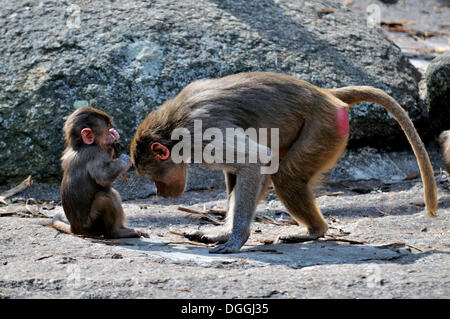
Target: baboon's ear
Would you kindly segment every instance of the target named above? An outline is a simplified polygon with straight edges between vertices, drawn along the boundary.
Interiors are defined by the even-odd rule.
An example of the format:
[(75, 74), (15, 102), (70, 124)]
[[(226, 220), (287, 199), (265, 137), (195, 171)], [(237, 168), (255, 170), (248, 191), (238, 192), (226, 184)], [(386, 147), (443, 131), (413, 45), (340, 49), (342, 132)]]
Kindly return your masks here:
[(170, 151), (167, 147), (160, 143), (156, 142), (153, 142), (151, 146), (151, 150), (153, 154), (154, 157), (158, 159), (163, 161), (168, 159), (170, 155)]

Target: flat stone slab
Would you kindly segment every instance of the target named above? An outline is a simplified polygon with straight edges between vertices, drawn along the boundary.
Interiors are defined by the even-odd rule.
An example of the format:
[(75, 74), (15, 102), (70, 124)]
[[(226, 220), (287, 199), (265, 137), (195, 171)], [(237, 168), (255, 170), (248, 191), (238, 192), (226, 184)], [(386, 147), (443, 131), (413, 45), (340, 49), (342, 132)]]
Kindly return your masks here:
[(391, 249), (381, 246), (353, 245), (348, 243), (312, 242), (293, 244), (285, 244), (246, 246), (238, 253), (221, 255), (208, 253), (208, 248), (187, 244), (169, 244), (162, 242), (156, 242), (144, 238), (139, 240), (133, 239), (125, 240), (134, 246), (126, 246), (122, 249), (135, 249), (143, 252), (156, 261), (161, 261), (180, 265), (221, 268), (234, 266), (239, 267), (261, 267), (273, 265), (283, 265), (294, 269), (318, 265), (333, 264), (348, 264), (381, 260), (392, 260), (411, 253), (406, 249)]

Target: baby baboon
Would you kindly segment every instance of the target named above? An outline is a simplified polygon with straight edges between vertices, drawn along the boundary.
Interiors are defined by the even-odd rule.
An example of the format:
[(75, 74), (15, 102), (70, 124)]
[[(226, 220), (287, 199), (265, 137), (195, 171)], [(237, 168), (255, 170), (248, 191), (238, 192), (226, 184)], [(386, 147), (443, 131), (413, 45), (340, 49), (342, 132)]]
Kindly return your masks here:
[(62, 221), (59, 215), (54, 218), (53, 226), (67, 232), (85, 235), (103, 235), (110, 238), (119, 237), (134, 237), (147, 236), (147, 234), (125, 227), (125, 215), (123, 211), (119, 194), (111, 186), (112, 182), (131, 167), (132, 163), (128, 155), (122, 154), (117, 159), (113, 159), (114, 151), (114, 144), (119, 138), (119, 134), (113, 127), (113, 121), (107, 113), (91, 107), (82, 107), (71, 114), (66, 121), (64, 127), (66, 146), (62, 158), (63, 179), (61, 185), (61, 193), (62, 205), (66, 216), (70, 223), (70, 227)]

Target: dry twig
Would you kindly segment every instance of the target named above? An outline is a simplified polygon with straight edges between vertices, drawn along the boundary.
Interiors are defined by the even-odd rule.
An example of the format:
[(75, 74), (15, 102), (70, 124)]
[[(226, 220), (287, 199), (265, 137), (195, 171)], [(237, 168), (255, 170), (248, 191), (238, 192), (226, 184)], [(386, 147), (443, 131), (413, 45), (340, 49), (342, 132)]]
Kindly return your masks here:
[(28, 176), (27, 178), (18, 185), (11, 189), (5, 192), (0, 195), (0, 202), (6, 205), (8, 205), (7, 201), (6, 203), (6, 198), (10, 197), (22, 191), (28, 187), (32, 185), (33, 181), (31, 176)]
[(17, 212), (12, 211), (0, 210), (0, 217), (5, 216), (11, 216), (17, 214)]
[(420, 249), (411, 245), (407, 244), (406, 245), (407, 247), (412, 248), (420, 252), (422, 252), (424, 251)]
[(368, 244), (368, 242), (352, 240), (351, 239), (339, 238), (338, 238), (333, 235), (326, 235), (326, 238), (319, 239), (319, 241), (329, 241), (346, 242), (352, 244), (356, 244), (363, 245)]
[(44, 255), (36, 259), (36, 261), (42, 260), (48, 258), (52, 257), (54, 255), (50, 254), (48, 255)]
[(44, 218), (51, 218), (40, 211), (39, 208), (36, 210), (31, 209), (28, 203), (31, 201), (38, 205), (38, 203), (35, 199), (31, 198), (26, 200), (25, 206), (27, 211), (28, 212), (34, 216)]
[(35, 210), (31, 209), (27, 204), (25, 208), (21, 207), (19, 209), (13, 210), (0, 210), (0, 217), (17, 215), (21, 217), (30, 217), (30, 213), (32, 217), (43, 218), (52, 218), (37, 210)]
[(212, 247), (216, 244), (209, 244), (198, 242), (186, 240), (187, 241), (173, 241), (166, 243), (169, 245), (177, 245), (181, 244), (186, 245), (192, 245), (204, 247)]
[(225, 216), (226, 215), (226, 211), (224, 210), (212, 210), (214, 209), (200, 211), (198, 210), (193, 209), (181, 206), (180, 207), (179, 205), (178, 210), (194, 214), (198, 214), (205, 215), (212, 214), (221, 216)]
[(206, 221), (210, 221), (210, 222), (216, 225), (222, 225), (225, 223), (223, 222), (218, 220), (212, 216), (208, 215), (204, 215), (200, 218), (206, 220)]
[[(205, 219), (217, 225), (221, 225), (224, 223), (211, 216), (213, 214), (223, 217), (226, 215), (226, 211), (222, 210), (205, 210), (201, 211), (181, 206), (178, 206), (178, 210), (194, 214), (201, 215)], [(277, 221), (270, 217), (266, 216), (255, 216), (255, 221), (264, 223), (268, 224), (272, 224), (280, 226), (299, 225), (295, 220), (283, 220)]]
[(193, 209), (188, 208), (180, 206), (179, 205), (178, 210), (194, 214), (202, 215), (202, 218), (216, 225), (221, 225), (225, 224), (223, 222), (216, 219), (215, 217), (211, 216), (211, 214), (220, 212), (219, 214), (222, 216), (224, 216), (225, 214), (222, 215), (222, 213), (221, 211), (209, 210), (200, 211)]
[(268, 224), (272, 224), (280, 226), (287, 226), (294, 225), (298, 225), (298, 223), (294, 220), (283, 220), (277, 221), (272, 218), (268, 216), (255, 216), (255, 221), (256, 221)]
[(169, 233), (182, 237), (185, 237), (183, 233), (181, 233), (174, 231), (170, 230)]

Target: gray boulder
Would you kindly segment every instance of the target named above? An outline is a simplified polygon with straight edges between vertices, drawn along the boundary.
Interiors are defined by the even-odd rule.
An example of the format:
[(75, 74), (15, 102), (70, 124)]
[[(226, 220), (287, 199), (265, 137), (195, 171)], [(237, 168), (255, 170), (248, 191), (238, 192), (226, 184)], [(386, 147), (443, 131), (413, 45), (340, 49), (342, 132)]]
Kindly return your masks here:
[[(371, 85), (381, 88), (396, 98), (415, 122), (427, 115), (419, 101), (417, 71), (380, 29), (367, 27), (364, 17), (357, 16), (339, 3), (330, 0), (310, 1), (267, 0), (255, 1), (233, 0), (133, 1), (80, 1), (75, 4), (70, 1), (47, 0), (34, 2), (2, 1), (0, 7), (0, 119), (0, 184), (31, 174), (38, 180), (60, 180), (60, 159), (63, 148), (62, 126), (65, 118), (79, 106), (90, 105), (102, 109), (114, 116), (118, 130), (122, 137), (122, 151), (126, 151), (135, 130), (145, 116), (193, 80), (222, 76), (239, 72), (260, 70), (287, 73), (322, 87), (337, 87), (349, 85)], [(351, 114), (351, 145), (388, 145), (397, 140), (406, 141), (398, 125), (381, 107), (365, 103), (353, 107)]]
[(426, 76), (427, 92), (426, 97), (427, 103), (432, 121), (429, 122), (439, 131), (450, 128), (450, 52), (447, 52), (435, 58), (429, 65), (427, 69)]

